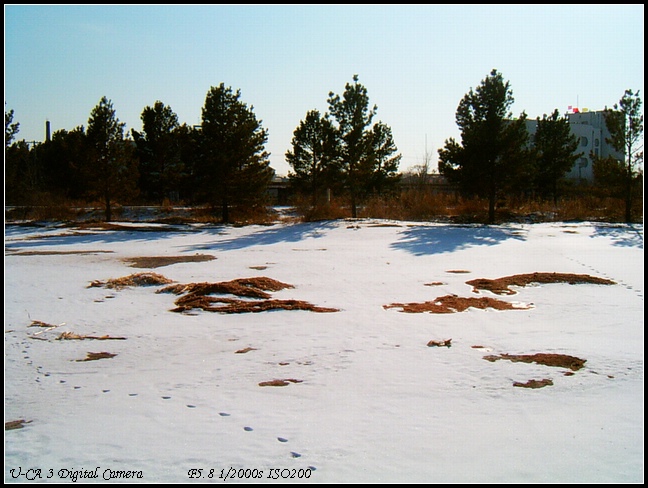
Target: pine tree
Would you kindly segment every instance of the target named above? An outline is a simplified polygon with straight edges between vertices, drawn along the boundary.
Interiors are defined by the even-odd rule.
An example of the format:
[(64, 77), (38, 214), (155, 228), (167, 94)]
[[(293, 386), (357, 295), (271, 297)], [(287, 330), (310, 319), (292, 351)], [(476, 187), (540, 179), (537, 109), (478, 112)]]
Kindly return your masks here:
[(292, 141), (292, 150), (287, 151), (285, 157), (294, 171), (288, 175), (292, 185), (298, 192), (310, 194), (314, 206), (325, 190), (331, 189), (339, 184), (340, 174), (337, 138), (335, 129), (329, 117), (320, 115), (320, 111), (312, 110), (307, 113), (305, 118), (294, 131)]
[(131, 198), (137, 194), (137, 160), (134, 155), (133, 141), (124, 139), (124, 123), (119, 122), (111, 101), (104, 96), (91, 112), (86, 133), (88, 156), (84, 162), (84, 173), (88, 194), (101, 198), (104, 204), (106, 221), (112, 221), (112, 206), (116, 198)]
[(623, 153), (625, 157), (624, 166), (624, 178), (625, 221), (629, 223), (632, 219), (633, 189), (640, 173), (639, 168), (643, 161), (643, 115), (641, 115), (641, 108), (642, 102), (638, 92), (627, 89), (619, 103), (614, 105), (614, 109), (604, 111), (606, 124), (611, 136), (607, 141), (618, 151)]
[(537, 118), (537, 127), (534, 136), (534, 146), (535, 152), (533, 178), (535, 191), (545, 198), (551, 196), (556, 204), (558, 194), (558, 185), (565, 175), (573, 166), (582, 153), (575, 153), (578, 146), (578, 138), (571, 133), (568, 119), (559, 116), (557, 108), (549, 117), (545, 114), (542, 119)]
[(337, 122), (338, 139), (340, 143), (340, 154), (342, 167), (351, 201), (352, 218), (357, 218), (357, 202), (367, 175), (367, 162), (371, 149), (372, 137), (371, 126), (373, 118), (377, 111), (377, 106), (370, 107), (366, 88), (358, 82), (358, 75), (353, 75), (353, 84), (347, 83), (342, 97), (330, 91), (328, 101), (330, 111)]
[(222, 82), (218, 87), (211, 87), (207, 94), (202, 112), (202, 124), (199, 175), (202, 185), (203, 198), (215, 208), (220, 205), (222, 213), (222, 220), (227, 224), (230, 220), (230, 205), (250, 207), (263, 202), (267, 187), (275, 172), (269, 167), (269, 154), (263, 149), (267, 139), (267, 132), (256, 117), (252, 106), (248, 106), (240, 100), (240, 90), (233, 92), (230, 86), (226, 88)]
[(520, 117), (514, 120), (509, 110), (514, 101), (509, 83), (504, 81), (502, 75), (493, 69), (476, 90), (471, 89), (460, 102), (456, 114), (457, 124), (461, 131), (461, 145), (452, 138), (447, 140), (444, 148), (439, 149), (439, 172), (453, 182), (458, 183), (463, 192), (487, 197), (489, 204), (488, 219), (491, 224), (495, 219), (495, 205), (498, 197), (504, 195), (520, 178), (526, 158), (525, 150), (528, 140), (528, 135), (525, 124), (526, 114), (522, 113)]
[(161, 101), (156, 101), (153, 107), (146, 106), (141, 115), (143, 126), (142, 132), (132, 130), (133, 138), (137, 146), (139, 159), (140, 189), (146, 199), (160, 201), (174, 192), (178, 192), (184, 177), (184, 167), (181, 155), (181, 143), (178, 135), (179, 125), (177, 116), (169, 106), (165, 106)]

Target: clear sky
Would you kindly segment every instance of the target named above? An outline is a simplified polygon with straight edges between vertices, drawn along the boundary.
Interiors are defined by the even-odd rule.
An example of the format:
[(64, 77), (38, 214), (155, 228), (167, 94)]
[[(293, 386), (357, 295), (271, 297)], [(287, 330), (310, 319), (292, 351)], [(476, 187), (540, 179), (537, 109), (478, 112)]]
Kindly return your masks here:
[(370, 103), (378, 106), (377, 119), (390, 126), (402, 157), (401, 171), (423, 162), (426, 150), (432, 154), (432, 166), (436, 168), (437, 152), (449, 137), (459, 137), (454, 114), (461, 98), (496, 68), (510, 84), (514, 96), (513, 115), (525, 112), (532, 119), (557, 110), (564, 114), (570, 105), (597, 111), (618, 102), (627, 88), (644, 95), (644, 4), (614, 5), (169, 5), (138, 6), (126, 5), (5, 5), (5, 111), (14, 109), (14, 122), (21, 124), (17, 139), (44, 140), (46, 120), (50, 120), (52, 131), (86, 126), (91, 111), (104, 95), (112, 101), (117, 117), (130, 129), (142, 130), (141, 112), (159, 100), (172, 109), (182, 123), (199, 124), (207, 91), (221, 83), (241, 92), (241, 100), (251, 106), (269, 135), (266, 146), (273, 168), (282, 176), (291, 169), (284, 160), (294, 131), (309, 110), (328, 111), (328, 92), (341, 93), (356, 73), (368, 92)]

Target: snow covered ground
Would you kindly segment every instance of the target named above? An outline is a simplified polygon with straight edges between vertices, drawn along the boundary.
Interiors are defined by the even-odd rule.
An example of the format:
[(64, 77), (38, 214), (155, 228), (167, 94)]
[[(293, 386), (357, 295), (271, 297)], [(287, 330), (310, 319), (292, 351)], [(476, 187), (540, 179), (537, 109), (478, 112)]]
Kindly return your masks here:
[[(125, 482), (234, 482), (397, 483), (642, 483), (644, 476), (644, 281), (643, 226), (588, 223), (556, 223), (485, 226), (361, 220), (240, 227), (127, 224), (113, 230), (5, 225), (5, 422), (24, 420), (20, 428), (5, 431), (5, 481), (105, 482), (105, 478)], [(156, 292), (166, 285), (117, 288), (88, 285), (143, 272), (159, 274), (180, 284), (266, 277), (294, 286), (269, 294), (277, 300), (299, 300), (340, 311), (323, 313), (295, 309), (229, 315), (201, 310), (174, 313), (176, 295)], [(613, 285), (553, 283), (514, 287), (514, 296), (474, 291), (465, 281), (537, 272), (575, 273), (613, 280)], [(491, 297), (531, 308), (510, 310), (476, 309), (444, 314), (402, 312), (384, 305), (426, 301), (452, 294), (462, 297)], [(507, 360), (487, 361), (485, 355), (559, 353), (587, 360), (580, 370)], [(212, 255), (215, 260), (169, 264), (155, 268), (133, 268), (128, 258)], [(58, 340), (62, 333), (126, 338), (121, 340)], [(537, 389), (512, 386), (532, 380), (550, 379), (553, 384)], [(110, 352), (112, 357), (84, 362), (88, 352)], [(291, 380), (284, 386), (259, 386), (275, 379)], [(451, 347), (430, 347), (429, 342), (449, 339)], [(33, 327), (36, 320), (58, 328)]]

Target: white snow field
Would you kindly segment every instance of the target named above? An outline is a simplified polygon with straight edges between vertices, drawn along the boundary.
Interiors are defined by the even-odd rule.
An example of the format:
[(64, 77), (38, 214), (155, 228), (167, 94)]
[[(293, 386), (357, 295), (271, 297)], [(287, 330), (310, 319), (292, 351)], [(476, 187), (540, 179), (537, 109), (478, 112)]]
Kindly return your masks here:
[[(5, 224), (5, 482), (79, 482), (190, 483), (194, 482), (409, 483), (644, 483), (644, 277), (643, 226), (584, 222), (494, 225), (459, 225), (360, 219), (245, 227), (124, 223), (111, 229)], [(178, 284), (225, 282), (241, 278), (268, 277), (293, 287), (267, 293), (275, 300), (299, 300), (339, 311), (279, 310), (232, 314), (198, 309), (174, 312), (179, 295), (156, 292), (169, 285), (108, 288), (107, 281), (138, 273), (156, 273)], [(481, 278), (493, 279), (534, 272), (579, 274), (610, 280), (613, 284), (534, 283), (510, 287), (516, 294), (504, 295), (474, 288), (465, 282)], [(453, 313), (406, 313), (387, 304), (432, 301), (445, 295), (491, 298), (515, 304), (512, 310), (470, 308)], [(581, 369), (506, 359), (540, 353), (572, 356), (586, 361)], [(173, 257), (180, 261), (157, 267), (133, 267), (130, 258)], [(541, 388), (519, 387), (530, 380), (551, 380)], [(90, 352), (115, 355), (88, 360)], [(284, 379), (283, 387), (259, 385)], [(451, 339), (450, 347), (427, 344)], [(214, 259), (191, 262), (198, 254)]]

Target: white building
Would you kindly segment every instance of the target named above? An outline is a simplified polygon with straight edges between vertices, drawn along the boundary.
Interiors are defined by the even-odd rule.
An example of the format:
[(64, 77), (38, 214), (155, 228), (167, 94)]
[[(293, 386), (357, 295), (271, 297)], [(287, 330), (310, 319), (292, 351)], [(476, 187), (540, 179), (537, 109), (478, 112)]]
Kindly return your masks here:
[[(624, 155), (615, 150), (606, 140), (611, 137), (605, 122), (604, 111), (573, 111), (564, 115), (569, 121), (572, 134), (578, 138), (579, 144), (576, 153), (582, 153), (571, 170), (565, 177), (571, 179), (593, 181), (593, 162), (596, 157), (604, 158), (611, 156), (623, 161)], [(527, 120), (527, 129), (532, 139), (537, 127), (537, 120)]]

